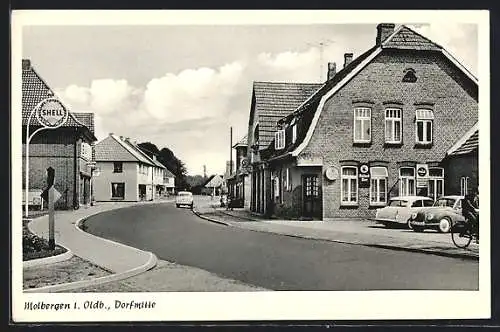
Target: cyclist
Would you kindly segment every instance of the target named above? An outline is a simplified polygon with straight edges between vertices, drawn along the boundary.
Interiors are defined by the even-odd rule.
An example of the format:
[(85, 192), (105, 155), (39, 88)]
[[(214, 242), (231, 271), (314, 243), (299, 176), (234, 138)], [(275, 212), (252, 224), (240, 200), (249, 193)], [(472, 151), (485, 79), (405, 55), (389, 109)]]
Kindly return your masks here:
[(478, 213), (479, 207), (479, 197), (477, 191), (473, 194), (467, 194), (462, 201), (462, 214), (465, 218), (467, 222), (471, 223), (471, 230), (477, 234), (477, 242), (479, 239), (479, 211)]

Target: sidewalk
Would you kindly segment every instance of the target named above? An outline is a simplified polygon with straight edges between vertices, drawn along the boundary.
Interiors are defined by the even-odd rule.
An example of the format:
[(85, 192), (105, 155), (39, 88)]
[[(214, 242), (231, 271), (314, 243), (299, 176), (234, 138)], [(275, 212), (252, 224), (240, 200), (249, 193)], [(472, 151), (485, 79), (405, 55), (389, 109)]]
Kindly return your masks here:
[[(182, 265), (157, 259), (154, 254), (92, 235), (81, 230), (76, 227), (77, 222), (97, 213), (138, 205), (151, 204), (171, 203), (174, 199), (149, 202), (125, 203), (121, 202), (111, 203), (98, 203), (91, 207), (83, 207), (75, 211), (56, 211), (55, 220), (55, 242), (69, 249), (77, 256), (113, 273), (112, 275), (104, 277), (109, 280), (98, 282), (97, 279), (82, 281), (80, 285), (67, 287), (68, 284), (60, 284), (48, 287), (57, 292), (155, 292), (174, 291), (199, 292), (210, 291), (214, 292), (231, 291), (262, 291), (266, 289), (219, 276), (201, 269)], [(29, 230), (41, 237), (48, 238), (48, 215), (34, 219), (28, 224)], [(34, 289), (24, 291), (40, 291)]]
[[(123, 273), (144, 265), (151, 259), (151, 253), (94, 236), (83, 231), (76, 227), (76, 222), (97, 213), (126, 207), (139, 204), (161, 203), (163, 201), (156, 201), (154, 202), (128, 203), (121, 202), (109, 203), (97, 203), (93, 206), (89, 207), (83, 207), (74, 211), (56, 211), (55, 216), (55, 242), (70, 249), (74, 254), (104, 269), (116, 274)], [(30, 231), (39, 236), (48, 239), (48, 215), (37, 218), (28, 224)]]
[(466, 249), (457, 248), (452, 242), (450, 234), (441, 234), (430, 230), (422, 233), (418, 233), (408, 229), (394, 229), (388, 228), (373, 221), (367, 220), (309, 221), (300, 221), (269, 219), (264, 219), (241, 209), (228, 210), (219, 207), (218, 201), (211, 201), (203, 197), (196, 197), (194, 212), (204, 219), (231, 226), (257, 231), (273, 233), (296, 237), (329, 241), (383, 248), (395, 250), (404, 250), (458, 258), (478, 260), (479, 254), (479, 245), (473, 243)]

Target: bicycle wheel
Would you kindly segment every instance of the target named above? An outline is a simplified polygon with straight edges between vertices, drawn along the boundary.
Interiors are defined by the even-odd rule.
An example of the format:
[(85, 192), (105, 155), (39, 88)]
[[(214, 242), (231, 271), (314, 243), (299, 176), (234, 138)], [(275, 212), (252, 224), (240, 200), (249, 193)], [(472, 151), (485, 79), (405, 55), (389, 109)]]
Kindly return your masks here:
[(460, 248), (466, 248), (471, 243), (472, 239), (472, 234), (469, 225), (463, 222), (458, 222), (452, 227), (451, 232), (452, 240), (455, 245)]

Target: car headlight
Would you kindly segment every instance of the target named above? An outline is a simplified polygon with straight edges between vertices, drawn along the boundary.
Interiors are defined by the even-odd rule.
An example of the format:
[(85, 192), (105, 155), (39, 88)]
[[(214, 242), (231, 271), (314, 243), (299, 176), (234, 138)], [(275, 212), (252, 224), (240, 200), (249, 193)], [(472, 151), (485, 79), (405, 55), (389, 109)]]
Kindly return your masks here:
[(426, 215), (426, 219), (429, 220), (433, 219), (434, 217), (435, 216), (431, 213), (429, 213)]
[(416, 219), (417, 217), (417, 212), (413, 212), (415, 213), (412, 213), (411, 218), (412, 219)]

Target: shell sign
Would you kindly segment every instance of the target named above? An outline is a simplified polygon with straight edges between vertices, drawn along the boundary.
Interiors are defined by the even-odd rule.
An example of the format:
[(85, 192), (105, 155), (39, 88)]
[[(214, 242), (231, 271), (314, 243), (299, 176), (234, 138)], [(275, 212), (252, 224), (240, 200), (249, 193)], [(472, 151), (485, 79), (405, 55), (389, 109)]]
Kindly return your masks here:
[(64, 124), (68, 117), (68, 111), (64, 106), (58, 99), (54, 98), (47, 98), (40, 103), (36, 111), (36, 116), (39, 123), (43, 126), (47, 128), (57, 128)]

